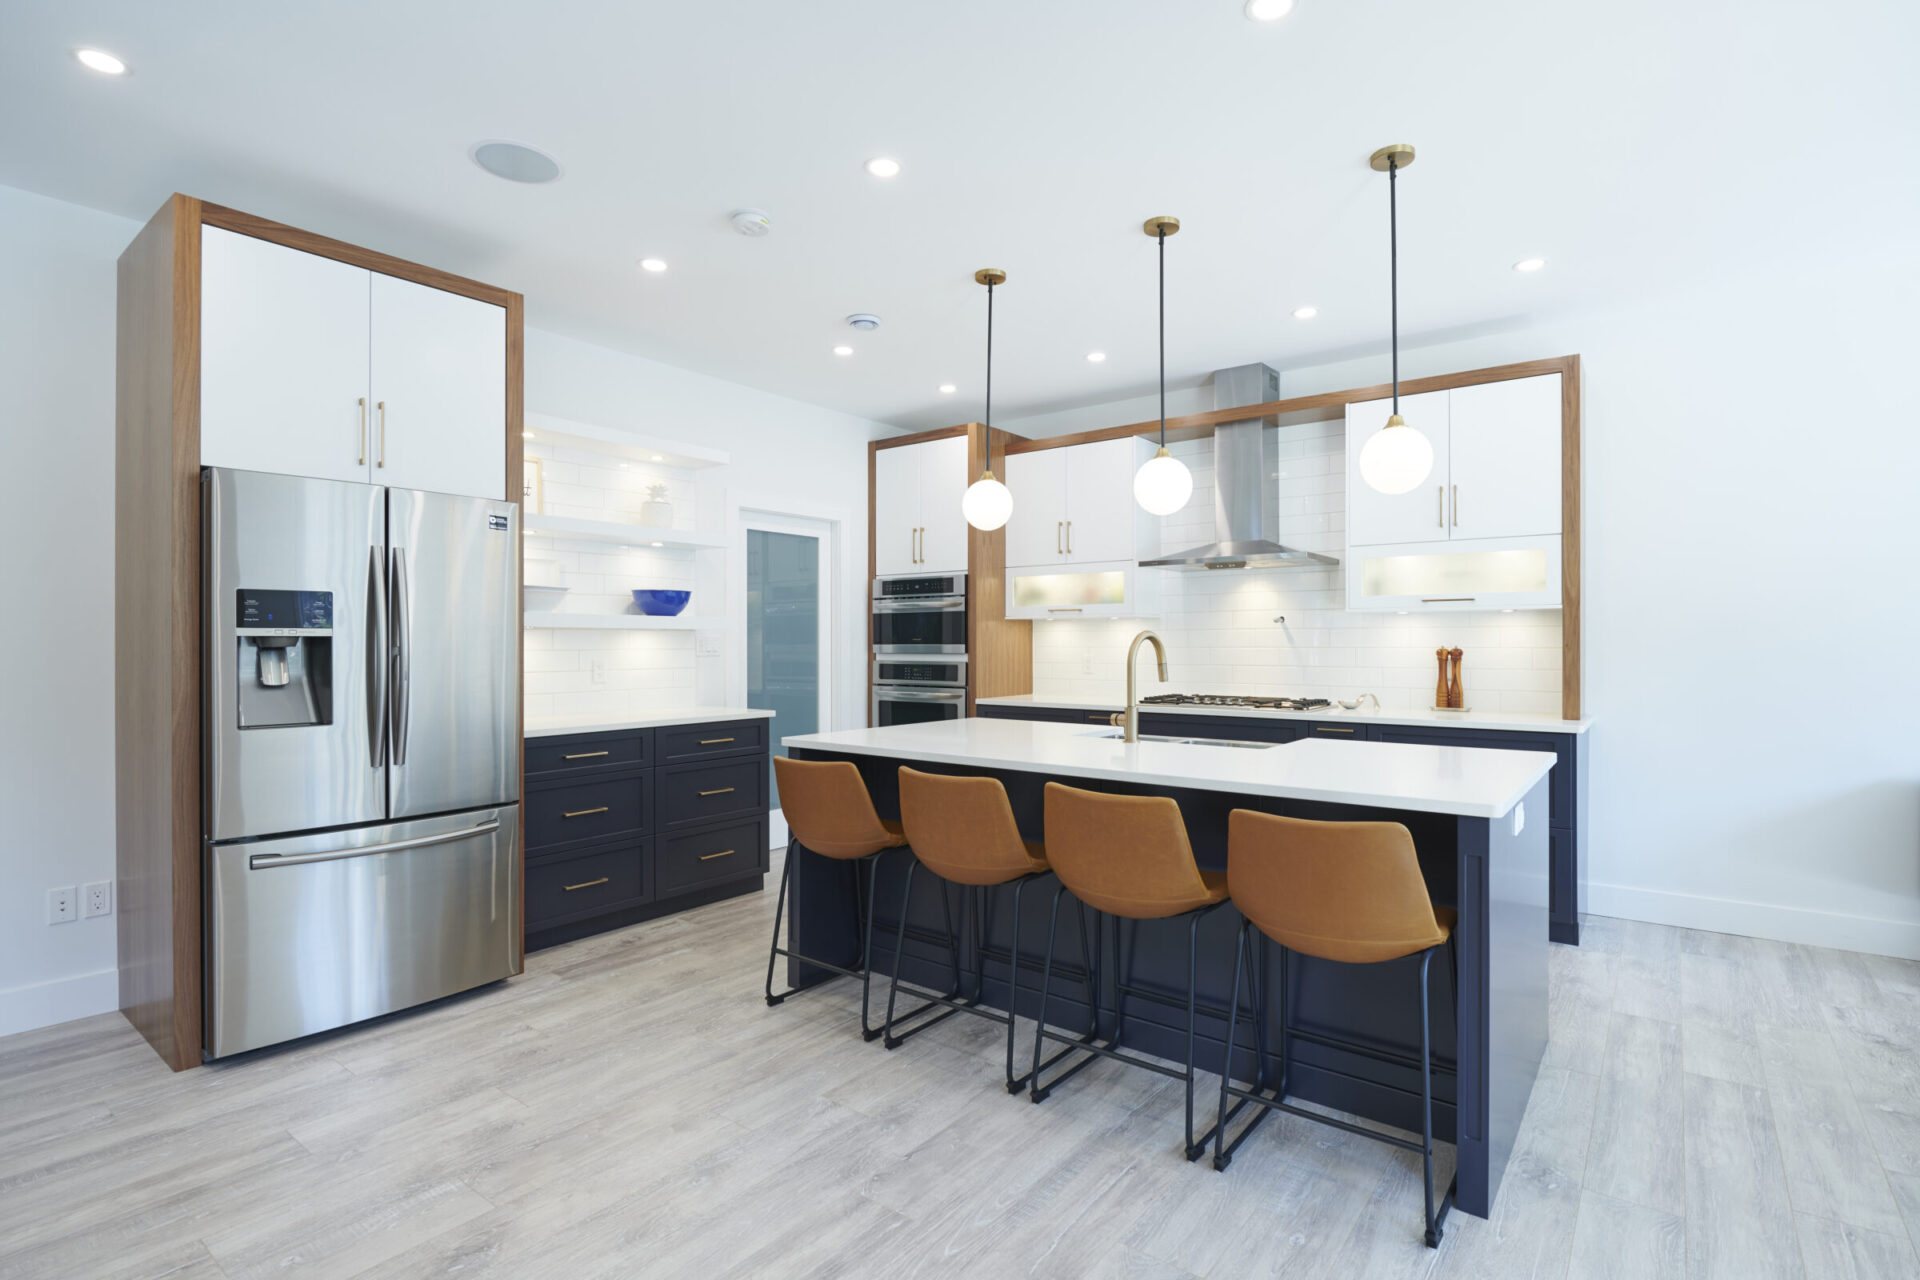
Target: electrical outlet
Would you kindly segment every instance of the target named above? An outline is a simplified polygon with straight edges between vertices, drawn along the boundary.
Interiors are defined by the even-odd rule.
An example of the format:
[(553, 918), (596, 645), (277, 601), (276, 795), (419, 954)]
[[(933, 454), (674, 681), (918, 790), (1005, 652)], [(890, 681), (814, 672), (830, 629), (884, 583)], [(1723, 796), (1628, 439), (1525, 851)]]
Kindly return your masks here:
[(106, 916), (112, 914), (113, 885), (111, 881), (88, 883), (82, 887), (81, 914), (88, 918)]
[(71, 922), (77, 918), (77, 894), (74, 885), (49, 889), (47, 896), (47, 923), (52, 924)]
[(708, 632), (698, 632), (696, 643), (697, 655), (705, 657), (717, 657), (721, 655), (721, 637), (718, 633)]
[(607, 676), (605, 660), (600, 658), (590, 659), (589, 670), (590, 683), (594, 685), (605, 685)]

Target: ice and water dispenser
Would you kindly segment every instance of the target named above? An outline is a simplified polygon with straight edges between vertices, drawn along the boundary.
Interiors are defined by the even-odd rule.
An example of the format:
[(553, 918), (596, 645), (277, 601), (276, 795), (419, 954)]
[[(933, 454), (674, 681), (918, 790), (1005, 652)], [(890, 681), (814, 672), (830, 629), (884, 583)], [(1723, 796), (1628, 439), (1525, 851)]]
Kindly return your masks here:
[(324, 725), (332, 722), (332, 674), (333, 595), (332, 591), (240, 589), (237, 593), (234, 637), (239, 729)]

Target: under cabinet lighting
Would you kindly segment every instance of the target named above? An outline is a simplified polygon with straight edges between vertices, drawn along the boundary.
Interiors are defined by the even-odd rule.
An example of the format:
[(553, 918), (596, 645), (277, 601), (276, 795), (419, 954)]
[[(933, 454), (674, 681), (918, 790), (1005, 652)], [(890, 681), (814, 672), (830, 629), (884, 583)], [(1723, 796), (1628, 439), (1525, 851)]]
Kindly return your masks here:
[(659, 454), (650, 455), (650, 461), (658, 463), (659, 462), (665, 462), (664, 456)]
[(127, 67), (123, 60), (109, 53), (97, 49), (83, 48), (75, 51), (74, 55), (81, 64), (91, 70), (105, 75), (116, 76), (125, 74)]
[(532, 431), (523, 430), (523, 439), (535, 439), (536, 437)]
[(664, 544), (659, 541), (654, 541), (649, 544), (653, 548), (661, 548)]

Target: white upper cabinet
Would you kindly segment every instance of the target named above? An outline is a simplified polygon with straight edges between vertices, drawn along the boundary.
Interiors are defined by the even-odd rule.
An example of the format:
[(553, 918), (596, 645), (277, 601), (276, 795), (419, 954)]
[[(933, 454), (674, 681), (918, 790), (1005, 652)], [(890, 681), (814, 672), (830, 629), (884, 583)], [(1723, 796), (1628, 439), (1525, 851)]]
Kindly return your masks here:
[(1004, 480), (1013, 499), (1012, 512), (1006, 526), (1005, 562), (1009, 567), (1059, 563), (1065, 556), (1065, 527), (1067, 516), (1066, 456), (1072, 450), (1063, 448), (1013, 454), (1006, 457)]
[(1562, 432), (1561, 375), (1552, 374), (1456, 388), (1451, 394), (1451, 480), (1447, 498), (1450, 538), (1498, 538), (1561, 533), (1562, 529)]
[(1367, 440), (1383, 428), (1392, 411), (1391, 398), (1347, 405), (1346, 434), (1348, 509), (1348, 541), (1350, 545), (1399, 544), (1447, 540), (1446, 507), (1449, 478), (1449, 391), (1401, 396), (1401, 413), (1408, 426), (1422, 432), (1434, 449), (1433, 471), (1425, 482), (1406, 493), (1389, 496), (1371, 488), (1361, 476), (1358, 457)]
[(960, 505), (971, 478), (967, 474), (967, 437), (958, 436), (874, 451), (874, 515), (875, 571), (881, 576), (921, 573), (965, 573), (968, 566), (967, 527)]
[(1140, 569), (1137, 562), (1158, 552), (1159, 520), (1141, 509), (1132, 496), (1133, 473), (1155, 452), (1150, 442), (1131, 437), (1011, 455), (1007, 461), (1006, 481), (1013, 498), (1013, 514), (1007, 525), (1007, 617), (1046, 618), (1147, 616), (1156, 610), (1159, 569)]
[(380, 484), (499, 499), (506, 497), (506, 309), (221, 228), (202, 228), (201, 353), (201, 463), (207, 465)]
[(504, 500), (506, 484), (503, 443), (506, 419), (506, 320), (504, 307), (381, 274), (372, 275), (371, 379), (374, 481), (395, 486)]
[(369, 479), (372, 409), (369, 391), (370, 271), (211, 226), (202, 230), (201, 350), (201, 463), (207, 465), (353, 481)]

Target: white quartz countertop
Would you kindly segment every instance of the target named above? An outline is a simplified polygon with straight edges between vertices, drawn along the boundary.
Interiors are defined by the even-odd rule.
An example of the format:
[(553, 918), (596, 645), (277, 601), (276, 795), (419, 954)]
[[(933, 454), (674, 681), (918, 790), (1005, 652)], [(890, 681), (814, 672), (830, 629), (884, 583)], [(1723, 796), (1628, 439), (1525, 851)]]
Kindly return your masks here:
[(631, 730), (711, 722), (774, 717), (774, 711), (741, 707), (696, 706), (663, 710), (636, 717), (574, 717), (547, 719), (528, 717), (523, 727), (524, 736), (530, 738), (583, 733)]
[(1504, 817), (1552, 767), (1556, 757), (1547, 752), (1309, 738), (1258, 749), (1147, 742), (1128, 744), (1077, 724), (974, 718), (786, 737), (784, 746), (944, 764), (1195, 789), (1488, 818)]
[[(1348, 711), (1337, 707), (1307, 712), (1187, 705), (1141, 704), (1143, 714), (1190, 715), (1312, 721), (1364, 722), (1415, 727), (1448, 726), (1489, 731), (1576, 734), (1586, 733), (1593, 721), (1589, 718), (1570, 720), (1545, 715), (1510, 712), (1403, 710), (1380, 712), (1369, 707)], [(977, 705), (1119, 712), (1125, 699), (1095, 700), (1050, 697), (1027, 694), (977, 699)]]

